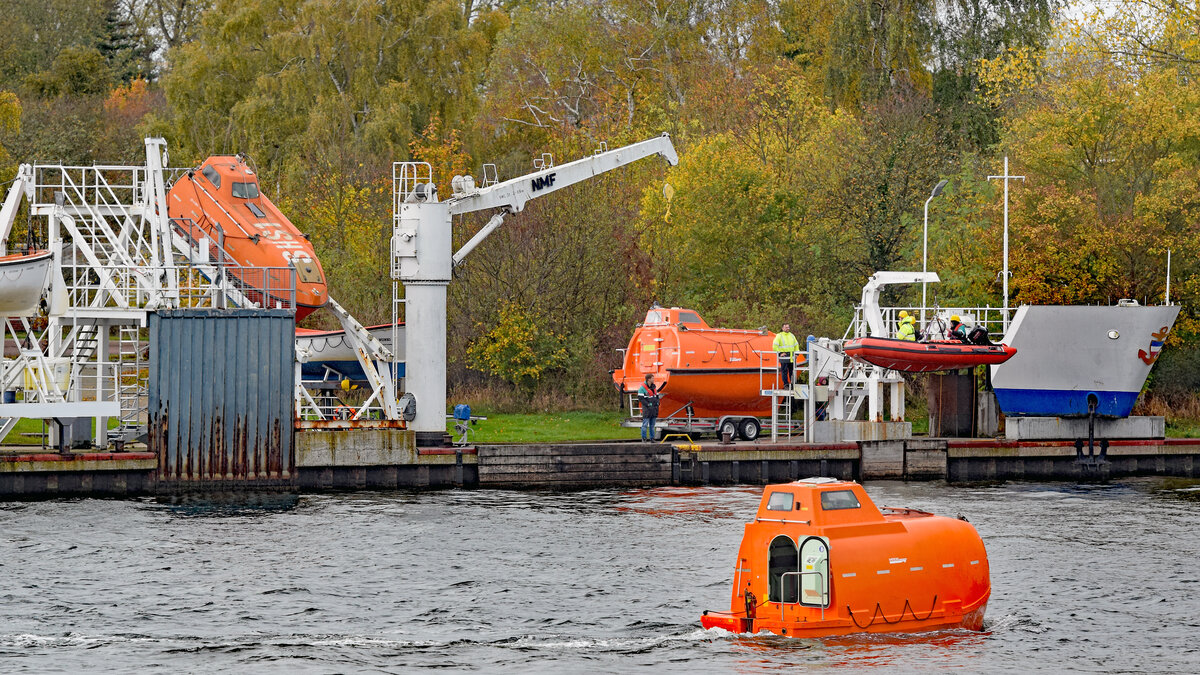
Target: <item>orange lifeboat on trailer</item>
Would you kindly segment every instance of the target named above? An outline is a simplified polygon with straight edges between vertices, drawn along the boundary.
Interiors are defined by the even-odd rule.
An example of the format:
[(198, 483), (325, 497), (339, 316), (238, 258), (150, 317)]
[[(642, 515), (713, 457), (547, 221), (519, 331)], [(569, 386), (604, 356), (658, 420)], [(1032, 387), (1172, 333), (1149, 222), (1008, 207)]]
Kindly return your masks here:
[[(625, 353), (623, 367), (612, 372), (614, 384), (624, 394), (636, 392), (649, 373), (661, 392), (660, 418), (685, 415), (690, 407), (691, 417), (720, 418), (730, 415), (770, 416), (770, 397), (762, 394), (764, 390), (779, 389), (778, 360), (772, 346), (775, 334), (764, 329), (748, 330), (712, 328), (693, 310), (676, 307), (668, 308), (653, 307), (648, 311), (644, 322), (637, 327)], [(797, 355), (797, 367), (806, 363), (802, 353)]]
[(975, 528), (965, 521), (908, 509), (877, 508), (860, 484), (827, 478), (814, 478), (766, 487), (755, 520), (747, 524), (735, 565), (730, 612), (706, 611), (701, 618), (702, 626), (740, 633), (768, 632), (794, 637), (824, 637), (861, 633), (912, 632), (959, 628), (982, 631), (985, 608), (990, 595), (990, 579), (985, 547)]
[(241, 156), (210, 156), (198, 169), (190, 170), (174, 182), (168, 194), (168, 213), (176, 229), (198, 247), (203, 237), (210, 240), (209, 246), (231, 267), (227, 270), (247, 297), (265, 307), (290, 305), (292, 301), (292, 273), (287, 268), (294, 268), (296, 320), (299, 320), (328, 303), (328, 291), (323, 271), (307, 236), (299, 231), (260, 190), (256, 174)]

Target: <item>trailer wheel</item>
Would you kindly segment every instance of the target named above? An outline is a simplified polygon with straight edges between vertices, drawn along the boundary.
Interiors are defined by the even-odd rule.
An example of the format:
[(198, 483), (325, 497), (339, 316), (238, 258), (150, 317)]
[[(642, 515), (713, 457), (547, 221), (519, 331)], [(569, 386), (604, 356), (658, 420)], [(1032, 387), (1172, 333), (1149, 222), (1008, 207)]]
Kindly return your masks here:
[(756, 440), (759, 436), (761, 430), (761, 426), (758, 420), (754, 418), (746, 418), (741, 422), (739, 432), (740, 437), (745, 440), (750, 441)]
[(726, 419), (719, 424), (718, 431), (718, 439), (723, 438), (726, 434), (731, 438), (737, 437), (738, 433), (738, 426), (735, 419)]

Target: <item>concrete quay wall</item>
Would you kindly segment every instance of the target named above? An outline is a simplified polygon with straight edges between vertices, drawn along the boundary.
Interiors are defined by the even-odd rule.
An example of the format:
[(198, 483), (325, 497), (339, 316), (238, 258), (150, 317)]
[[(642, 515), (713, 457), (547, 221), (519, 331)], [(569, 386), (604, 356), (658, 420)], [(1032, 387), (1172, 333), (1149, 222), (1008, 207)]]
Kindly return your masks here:
[(397, 429), (336, 429), (296, 433), (296, 470), (287, 480), (197, 481), (170, 480), (161, 473), (157, 456), (149, 452), (58, 454), (30, 450), (0, 453), (0, 500), (85, 495), (121, 496), (178, 494), (182, 492), (261, 490), (298, 492), (327, 490), (471, 487), (522, 488), (572, 488), (616, 486), (718, 485), (784, 482), (810, 476), (826, 476), (863, 481), (884, 479), (943, 480), (956, 483), (1019, 480), (1092, 481), (1140, 474), (1200, 478), (1200, 439), (1108, 440), (1089, 448), (1077, 441), (1012, 441), (997, 439), (906, 439), (813, 444), (798, 443), (670, 444), (624, 442), (491, 445), (432, 448), (417, 447), (410, 432)]

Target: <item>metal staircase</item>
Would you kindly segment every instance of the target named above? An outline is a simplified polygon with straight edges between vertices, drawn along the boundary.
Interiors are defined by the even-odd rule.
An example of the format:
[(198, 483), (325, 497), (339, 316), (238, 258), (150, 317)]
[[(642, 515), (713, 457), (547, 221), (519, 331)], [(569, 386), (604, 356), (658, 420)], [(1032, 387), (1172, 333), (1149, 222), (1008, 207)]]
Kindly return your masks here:
[(121, 415), (114, 436), (116, 440), (127, 442), (145, 434), (148, 422), (147, 411), (148, 405), (147, 364), (143, 356), (143, 351), (140, 330), (137, 326), (121, 325), (118, 330), (117, 351), (117, 397), (120, 404)]

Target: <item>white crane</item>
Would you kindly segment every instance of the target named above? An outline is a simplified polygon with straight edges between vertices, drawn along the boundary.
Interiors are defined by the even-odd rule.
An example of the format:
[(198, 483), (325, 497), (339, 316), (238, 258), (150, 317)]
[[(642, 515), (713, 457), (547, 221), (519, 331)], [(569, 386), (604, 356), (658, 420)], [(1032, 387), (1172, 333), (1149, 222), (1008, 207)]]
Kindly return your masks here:
[[(405, 389), (416, 401), (415, 417), (409, 427), (417, 432), (418, 443), (438, 443), (445, 432), (446, 387), (446, 297), (453, 267), (502, 224), (505, 215), (520, 212), (528, 201), (657, 153), (674, 166), (679, 160), (668, 134), (613, 150), (607, 150), (557, 167), (544, 158), (538, 171), (507, 181), (479, 188), (470, 177), (455, 177), (453, 197), (439, 203), (428, 163), (397, 163), (394, 167), (394, 228), (392, 240), (392, 278), (403, 282), (405, 289), (406, 352)], [(452, 252), (452, 216), (491, 209), (502, 209), (456, 253)]]

